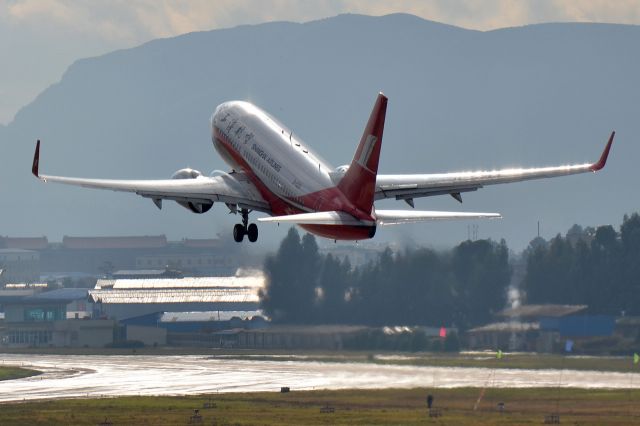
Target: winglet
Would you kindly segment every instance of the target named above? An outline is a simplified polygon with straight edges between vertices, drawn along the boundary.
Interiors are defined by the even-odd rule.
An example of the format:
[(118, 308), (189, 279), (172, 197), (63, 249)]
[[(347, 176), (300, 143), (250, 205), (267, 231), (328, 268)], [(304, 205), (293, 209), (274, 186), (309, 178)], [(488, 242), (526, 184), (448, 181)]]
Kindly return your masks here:
[(39, 158), (40, 144), (40, 140), (37, 140), (37, 142), (34, 155), (32, 167), (32, 173), (35, 177), (39, 178)]
[(595, 172), (601, 170), (605, 166), (613, 141), (615, 135), (615, 131), (613, 131), (604, 150), (603, 151), (600, 158), (598, 162), (591, 165), (591, 170)]

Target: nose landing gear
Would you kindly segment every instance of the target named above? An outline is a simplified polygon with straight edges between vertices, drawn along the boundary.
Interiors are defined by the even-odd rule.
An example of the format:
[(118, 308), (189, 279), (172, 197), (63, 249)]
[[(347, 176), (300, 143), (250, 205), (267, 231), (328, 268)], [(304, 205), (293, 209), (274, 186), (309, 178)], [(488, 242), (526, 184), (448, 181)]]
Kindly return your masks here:
[(249, 211), (246, 209), (241, 209), (242, 220), (242, 224), (236, 224), (233, 229), (233, 237), (236, 242), (242, 242), (246, 234), (250, 242), (255, 242), (258, 238), (258, 229), (257, 225), (253, 223), (249, 224), (248, 221), (248, 217)]

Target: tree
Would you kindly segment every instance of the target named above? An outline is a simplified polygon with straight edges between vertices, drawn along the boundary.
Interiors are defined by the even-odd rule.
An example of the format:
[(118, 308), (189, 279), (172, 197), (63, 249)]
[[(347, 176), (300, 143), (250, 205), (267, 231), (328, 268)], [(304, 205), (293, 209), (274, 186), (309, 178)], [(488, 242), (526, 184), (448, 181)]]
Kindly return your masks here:
[(320, 308), (320, 315), (322, 322), (331, 323), (335, 323), (344, 322), (347, 318), (347, 312), (346, 308), (347, 304), (346, 297), (351, 276), (351, 266), (347, 258), (343, 261), (329, 254), (324, 259), (318, 284), (322, 291), (322, 298), (319, 302)]
[(266, 288), (261, 294), (262, 307), (277, 323), (345, 323), (375, 325), (445, 325), (454, 323), (462, 328), (482, 323), (490, 319), (492, 312), (503, 307), (511, 273), (508, 261), (508, 249), (504, 241), (497, 243), (487, 240), (462, 243), (451, 252), (439, 252), (425, 248), (410, 248), (394, 253), (387, 247), (376, 260), (353, 270), (348, 260), (342, 261), (330, 254), (324, 256), (319, 254), (315, 238), (308, 233), (301, 238), (293, 227), (281, 244), (276, 254), (266, 258), (265, 269), (268, 279)]
[(498, 244), (489, 240), (479, 240), (475, 241), (466, 241), (454, 248), (452, 262), (453, 272), (456, 277), (456, 291), (461, 308), (456, 319), (458, 324), (463, 327), (487, 322), (491, 319), (492, 313), (504, 307), (506, 299), (506, 291), (511, 275), (511, 268), (508, 262), (508, 249), (504, 240)]
[(574, 260), (574, 250), (571, 244), (559, 234), (549, 242), (548, 246), (539, 246), (528, 255), (527, 262), (527, 271), (524, 281), (524, 286), (528, 303), (571, 303), (572, 285), (570, 274)]
[(527, 262), (527, 269), (524, 282), (528, 303), (550, 303), (587, 304), (591, 313), (600, 314), (619, 315), (622, 311), (635, 315), (640, 314), (640, 216), (635, 213), (625, 217), (618, 233), (612, 225), (601, 226), (596, 229), (589, 227), (583, 229), (575, 224), (567, 233), (565, 239), (558, 235), (547, 245), (540, 244), (526, 252)]
[(265, 272), (267, 276), (267, 284), (265, 290), (260, 294), (262, 307), (274, 322), (291, 322), (308, 323), (313, 321), (315, 310), (316, 292), (319, 258), (317, 245), (312, 235), (306, 234), (301, 241), (300, 237), (296, 229), (292, 227), (281, 244), (276, 255), (267, 257), (265, 264)]

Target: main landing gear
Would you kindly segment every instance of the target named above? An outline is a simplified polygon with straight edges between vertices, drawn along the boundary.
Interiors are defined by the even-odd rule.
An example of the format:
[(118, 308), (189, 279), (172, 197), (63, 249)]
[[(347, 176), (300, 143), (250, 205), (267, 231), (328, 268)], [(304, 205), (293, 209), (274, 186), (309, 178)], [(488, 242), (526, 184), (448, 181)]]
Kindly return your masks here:
[(242, 224), (236, 224), (233, 229), (233, 237), (236, 242), (242, 242), (245, 235), (247, 235), (249, 241), (253, 242), (257, 241), (258, 237), (258, 226), (254, 223), (248, 224), (248, 216), (249, 212), (248, 209), (241, 209), (242, 220)]

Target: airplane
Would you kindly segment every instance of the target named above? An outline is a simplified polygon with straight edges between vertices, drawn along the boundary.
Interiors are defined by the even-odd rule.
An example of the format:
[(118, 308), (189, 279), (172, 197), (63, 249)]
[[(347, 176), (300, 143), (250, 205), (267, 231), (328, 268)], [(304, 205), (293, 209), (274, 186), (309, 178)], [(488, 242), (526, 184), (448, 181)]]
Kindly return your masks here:
[(377, 174), (388, 99), (384, 94), (379, 93), (357, 149), (350, 164), (334, 168), (319, 157), (288, 128), (259, 107), (244, 101), (231, 101), (220, 104), (210, 117), (211, 139), (215, 149), (232, 170), (208, 176), (189, 168), (180, 169), (168, 179), (154, 180), (124, 180), (76, 178), (39, 174), (40, 139), (36, 144), (31, 172), (41, 181), (135, 193), (150, 199), (161, 210), (163, 200), (172, 200), (196, 214), (208, 212), (216, 201), (225, 203), (231, 213), (240, 214), (242, 221), (233, 227), (233, 239), (240, 243), (247, 236), (250, 243), (258, 240), (258, 226), (254, 223), (249, 224), (249, 213), (255, 211), (271, 215), (257, 221), (295, 224), (316, 235), (335, 240), (361, 240), (373, 238), (378, 226), (447, 219), (501, 218), (499, 213), (398, 210), (375, 209), (374, 201), (390, 198), (404, 201), (414, 209), (414, 198), (448, 194), (461, 203), (463, 194), (489, 185), (599, 171), (605, 166), (615, 133), (611, 135), (597, 163), (537, 168), (514, 168), (499, 170), (428, 174)]

